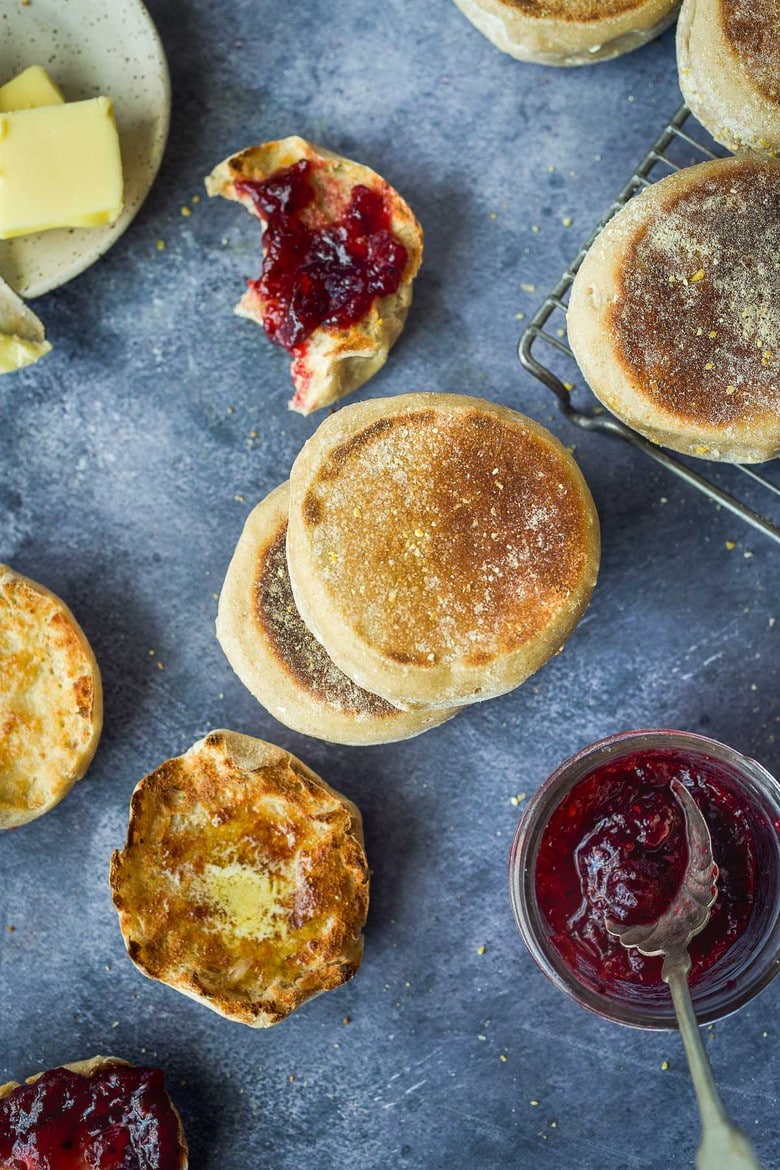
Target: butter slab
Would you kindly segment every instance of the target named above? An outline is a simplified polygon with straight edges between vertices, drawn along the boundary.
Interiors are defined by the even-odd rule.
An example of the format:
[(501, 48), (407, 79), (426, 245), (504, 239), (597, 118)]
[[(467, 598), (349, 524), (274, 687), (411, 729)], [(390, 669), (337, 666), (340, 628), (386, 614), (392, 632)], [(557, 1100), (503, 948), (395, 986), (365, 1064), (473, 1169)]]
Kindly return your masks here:
[(0, 86), (0, 113), (63, 104), (65, 99), (57, 86), (41, 66), (30, 66), (4, 85)]
[(0, 240), (56, 228), (99, 226), (115, 222), (123, 206), (123, 184), (119, 141), (110, 98), (101, 97), (90, 100), (16, 111), (0, 114)]

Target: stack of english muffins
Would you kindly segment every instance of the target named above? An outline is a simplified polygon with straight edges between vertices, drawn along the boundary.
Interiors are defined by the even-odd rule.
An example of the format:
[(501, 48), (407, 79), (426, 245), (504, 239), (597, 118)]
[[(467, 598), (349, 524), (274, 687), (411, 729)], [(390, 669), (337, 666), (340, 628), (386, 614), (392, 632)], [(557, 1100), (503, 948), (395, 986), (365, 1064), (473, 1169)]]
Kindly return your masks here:
[(464, 705), (500, 695), (519, 685), (559, 650), (583, 614), (595, 585), (600, 551), (598, 521), (591, 495), (574, 460), (547, 430), (518, 413), (475, 397), (421, 393), (355, 404), (328, 418), (304, 447), (292, 467), (290, 481), (274, 491), (251, 512), (230, 565), (220, 598), (217, 625), (218, 638), (235, 672), (265, 708), (280, 721), (302, 733), (344, 744), (382, 743), (411, 737), (452, 717)]

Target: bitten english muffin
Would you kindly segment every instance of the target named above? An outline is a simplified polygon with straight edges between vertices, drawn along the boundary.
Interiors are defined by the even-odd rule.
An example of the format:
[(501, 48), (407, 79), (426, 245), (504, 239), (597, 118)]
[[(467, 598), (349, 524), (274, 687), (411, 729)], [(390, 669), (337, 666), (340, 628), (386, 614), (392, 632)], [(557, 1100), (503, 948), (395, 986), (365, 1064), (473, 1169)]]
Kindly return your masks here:
[(677, 451), (714, 460), (753, 463), (780, 455), (780, 163), (749, 154), (692, 166), (658, 182), (633, 199), (606, 226), (592, 246), (573, 283), (568, 313), (568, 337), (579, 366), (595, 394), (613, 413), (647, 438)]
[(558, 651), (583, 614), (595, 583), (599, 560), (599, 527), (592, 497), (575, 462), (553, 435), (531, 420), (507, 408), (473, 397), (431, 393), (381, 399), (346, 407), (324, 421), (296, 459), (291, 473), (287, 555), (293, 594), (301, 616), (339, 668), (364, 687), (403, 707), (447, 707), (494, 697), (516, 687)]
[(750, 149), (775, 155), (780, 148), (780, 0), (683, 0), (677, 32), (677, 55), (680, 86), (686, 102), (694, 114), (716, 140), (732, 150)]
[(89, 1060), (66, 1064), (28, 1078), (24, 1084), (10, 1082), (0, 1087), (0, 1165), (10, 1168), (33, 1167), (121, 1167), (127, 1170), (188, 1170), (188, 1150), (180, 1116), (165, 1090), (160, 1069), (132, 1066), (117, 1057), (97, 1056)]
[(102, 690), (100, 672), (86, 636), (66, 604), (47, 589), (4, 565), (0, 565), (0, 829), (15, 828), (51, 810), (84, 774), (95, 753), (102, 727)]
[(423, 231), (405, 201), (384, 179), (368, 168), (294, 136), (243, 150), (218, 165), (206, 180), (207, 193), (242, 203), (263, 225), (263, 261), (260, 279), (251, 281), (236, 311), (262, 325), (271, 340), (293, 355), (291, 371), (295, 392), (290, 407), (304, 415), (334, 402), (361, 386), (384, 365), (391, 347), (401, 333), (412, 298), (412, 283), (422, 261)]
[(405, 712), (360, 687), (339, 670), (302, 621), (292, 595), (286, 557), (289, 487), (284, 483), (251, 511), (228, 569), (219, 600), (217, 636), (229, 662), (245, 686), (272, 715), (297, 732), (333, 742), (355, 745), (385, 743), (409, 738), (454, 716), (455, 710)]
[(454, 0), (457, 6), (496, 47), (520, 60), (558, 66), (585, 65), (612, 58), (637, 48), (656, 37), (673, 22), (680, 0)]
[(183, 756), (165, 762), (140, 782), (133, 793), (126, 845), (112, 856), (110, 882), (129, 957), (144, 974), (166, 983), (226, 1017), (256, 1028), (278, 1023), (309, 998), (347, 982), (359, 968), (368, 903), (368, 869), (363, 846), (362, 822), (358, 809), (289, 753), (264, 741), (221, 729), (194, 744)]

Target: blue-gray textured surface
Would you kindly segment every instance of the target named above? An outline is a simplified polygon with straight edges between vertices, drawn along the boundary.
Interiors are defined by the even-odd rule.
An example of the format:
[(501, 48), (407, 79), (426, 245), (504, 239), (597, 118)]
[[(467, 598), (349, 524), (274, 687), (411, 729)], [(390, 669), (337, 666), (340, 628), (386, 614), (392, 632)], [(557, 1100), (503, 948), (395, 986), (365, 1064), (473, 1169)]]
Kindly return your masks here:
[[(42, 364), (0, 382), (0, 557), (67, 599), (92, 641), (104, 673), (107, 724), (92, 770), (55, 812), (2, 839), (0, 1080), (103, 1051), (164, 1066), (191, 1140), (193, 1170), (554, 1167), (558, 1170), (660, 1170), (692, 1164), (697, 1132), (693, 1100), (676, 1034), (638, 1034), (601, 1021), (565, 1000), (537, 971), (513, 928), (506, 887), (507, 855), (518, 814), (509, 797), (531, 792), (559, 761), (596, 737), (635, 726), (673, 726), (713, 734), (778, 769), (777, 548), (616, 440), (575, 431), (553, 411), (549, 395), (520, 370), (514, 351), (521, 321), (562, 268), (678, 100), (672, 35), (615, 62), (573, 72), (522, 65), (494, 50), (449, 1), (155, 0), (151, 7), (168, 51), (175, 97), (171, 136), (161, 175), (137, 221), (102, 262), (37, 304), (56, 349)], [(417, 740), (389, 748), (347, 749), (305, 739), (274, 723), (234, 678), (214, 638), (215, 595), (245, 517), (255, 501), (287, 476), (293, 457), (319, 422), (287, 413), (287, 362), (254, 325), (230, 314), (247, 277), (258, 273), (258, 227), (240, 208), (221, 202), (190, 203), (212, 165), (236, 148), (295, 132), (372, 165), (404, 193), (424, 225), (428, 249), (406, 331), (383, 372), (358, 396), (429, 390), (477, 393), (525, 410), (574, 445), (603, 520), (603, 570), (591, 608), (564, 651), (518, 692), (481, 706)], [(219, 725), (262, 736), (290, 748), (358, 803), (364, 813), (374, 889), (363, 966), (352, 984), (315, 1000), (274, 1030), (256, 1033), (222, 1019), (135, 971), (124, 951), (107, 885), (108, 854), (123, 841), (130, 792), (142, 774)], [(771, 1167), (780, 1132), (777, 1092), (780, 984), (710, 1032), (709, 1049), (728, 1104)]]

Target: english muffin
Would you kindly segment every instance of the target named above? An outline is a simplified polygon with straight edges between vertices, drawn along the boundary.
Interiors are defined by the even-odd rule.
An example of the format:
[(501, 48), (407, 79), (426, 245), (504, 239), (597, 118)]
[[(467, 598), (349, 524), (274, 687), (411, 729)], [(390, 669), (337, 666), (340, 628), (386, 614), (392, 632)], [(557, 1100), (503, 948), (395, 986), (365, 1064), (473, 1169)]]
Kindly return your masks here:
[(359, 968), (368, 903), (368, 869), (363, 846), (362, 822), (358, 809), (291, 754), (261, 740), (220, 729), (194, 744), (183, 756), (165, 762), (140, 782), (133, 793), (126, 845), (112, 856), (110, 879), (123, 937), (131, 959), (147, 976), (162, 981), (226, 1017), (257, 1028), (278, 1023), (309, 998), (346, 982)]
[(558, 66), (584, 65), (615, 57), (643, 45), (657, 36), (673, 22), (680, 0), (454, 0), (458, 7), (497, 48), (520, 60)]
[(450, 707), (499, 695), (518, 685), (560, 648), (584, 612), (595, 583), (599, 558), (599, 526), (591, 495), (573, 459), (547, 430), (516, 412), (473, 397), (439, 394), (413, 394), (348, 406), (325, 421), (299, 454), (291, 473), (287, 553), (293, 596), (303, 619), (339, 667), (362, 686), (400, 706)]
[(409, 738), (452, 717), (454, 710), (405, 712), (360, 687), (339, 670), (302, 621), (292, 596), (286, 557), (286, 542), (290, 487), (285, 484), (276, 489), (251, 511), (228, 569), (220, 597), (217, 621), (217, 636), (229, 662), (245, 686), (276, 719), (302, 734), (350, 745), (385, 743)]
[(23, 1085), (13, 1081), (0, 1087), (0, 1164), (5, 1167), (120, 1167), (130, 1170), (144, 1170), (153, 1166), (161, 1170), (188, 1170), (188, 1151), (180, 1116), (164, 1089), (162, 1072), (158, 1069), (132, 1066), (116, 1057), (97, 1056), (89, 1060), (70, 1063), (30, 1077)]
[(412, 298), (412, 283), (422, 261), (423, 231), (405, 201), (384, 179), (368, 168), (295, 136), (242, 150), (217, 166), (206, 181), (208, 193), (240, 202), (263, 223), (263, 260), (261, 278), (251, 281), (236, 311), (262, 325), (270, 339), (293, 355), (291, 373), (295, 391), (290, 407), (304, 415), (334, 402), (361, 386), (384, 365), (391, 347), (401, 333)]
[(684, 453), (716, 460), (753, 463), (780, 454), (780, 163), (747, 155), (696, 165), (658, 182), (637, 196), (608, 223), (591, 248), (574, 281), (568, 314), (569, 341), (582, 371), (598, 398), (616, 415), (650, 440)]
[(95, 753), (102, 727), (102, 692), (100, 672), (86, 637), (67, 605), (46, 588), (30, 580), (5, 565), (0, 565), (0, 829), (14, 828), (39, 817), (55, 806), (84, 774)]
[(776, 0), (684, 0), (677, 29), (677, 52), (680, 86), (687, 105), (715, 139), (732, 150), (749, 149), (776, 154), (780, 148), (780, 2)]

